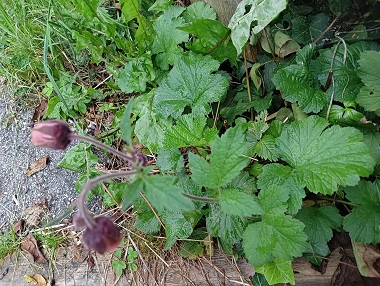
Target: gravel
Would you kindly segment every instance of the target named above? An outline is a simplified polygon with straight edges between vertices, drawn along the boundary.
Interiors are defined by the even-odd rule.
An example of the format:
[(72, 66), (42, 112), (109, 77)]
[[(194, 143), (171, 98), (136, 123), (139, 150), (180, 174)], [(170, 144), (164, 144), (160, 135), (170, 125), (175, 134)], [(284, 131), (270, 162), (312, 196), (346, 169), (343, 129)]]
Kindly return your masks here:
[[(22, 213), (24, 209), (31, 206), (43, 198), (47, 201), (52, 217), (62, 214), (73, 201), (78, 197), (74, 187), (78, 174), (68, 170), (57, 167), (57, 163), (61, 160), (65, 153), (64, 151), (57, 151), (34, 147), (30, 141), (30, 132), (32, 125), (31, 119), (33, 115), (34, 110), (21, 110), (11, 100), (10, 93), (3, 88), (0, 92), (0, 172), (0, 228), (6, 227), (15, 222), (22, 217)], [(49, 156), (49, 162), (46, 168), (30, 177), (26, 176), (26, 170), (31, 163), (44, 156)], [(8, 127), (4, 127), (8, 117), (10, 112), (17, 116)], [(101, 206), (99, 201), (92, 204), (91, 210), (99, 210)]]

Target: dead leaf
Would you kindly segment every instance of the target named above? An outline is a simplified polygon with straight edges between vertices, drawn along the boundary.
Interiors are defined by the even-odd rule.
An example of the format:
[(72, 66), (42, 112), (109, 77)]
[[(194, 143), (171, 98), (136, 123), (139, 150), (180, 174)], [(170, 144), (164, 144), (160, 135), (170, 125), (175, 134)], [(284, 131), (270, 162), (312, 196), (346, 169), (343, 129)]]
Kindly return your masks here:
[(42, 119), (43, 115), (44, 115), (47, 108), (48, 102), (47, 100), (43, 100), (35, 109), (34, 113), (31, 120), (32, 120), (33, 123)]
[(25, 221), (22, 219), (21, 219), (15, 224), (14, 228), (14, 232), (19, 236), (24, 232), (25, 228)]
[(91, 270), (95, 265), (95, 260), (93, 256), (93, 255), (90, 254), (87, 259), (87, 261), (88, 269)]
[(370, 245), (365, 245), (358, 242), (352, 241), (352, 244), (356, 262), (359, 270), (360, 274), (366, 277), (371, 277), (378, 278), (380, 277), (380, 273), (378, 270), (378, 262), (376, 262), (380, 260), (380, 254), (378, 249)]
[(45, 279), (42, 275), (38, 274), (35, 274), (31, 276), (29, 275), (25, 275), (24, 277), (27, 283), (34, 285), (43, 286), (47, 286), (47, 283)]
[(29, 253), (33, 256), (34, 262), (40, 264), (45, 264), (47, 261), (43, 254), (40, 250), (38, 246), (37, 242), (33, 235), (30, 232), (27, 236), (22, 239), (20, 246), (21, 250), (25, 251)]
[(79, 263), (83, 263), (89, 255), (90, 253), (90, 251), (82, 246), (83, 245), (78, 245), (74, 247), (74, 251), (73, 256), (74, 261), (78, 262)]
[(50, 157), (46, 156), (39, 159), (34, 162), (27, 168), (26, 173), (26, 174), (28, 177), (42, 170), (47, 166), (49, 158)]
[(37, 202), (32, 206), (23, 210), (23, 214), (26, 218), (25, 221), (27, 225), (32, 226), (37, 226), (40, 224), (43, 214), (47, 213), (49, 210), (47, 203), (45, 198), (42, 198), (41, 200)]

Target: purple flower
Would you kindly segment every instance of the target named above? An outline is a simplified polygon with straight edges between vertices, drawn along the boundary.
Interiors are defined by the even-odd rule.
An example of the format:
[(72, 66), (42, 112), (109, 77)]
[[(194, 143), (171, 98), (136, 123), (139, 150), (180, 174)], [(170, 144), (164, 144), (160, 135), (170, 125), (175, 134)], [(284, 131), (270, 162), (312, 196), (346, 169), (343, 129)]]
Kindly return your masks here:
[(70, 135), (71, 133), (69, 125), (64, 121), (60, 120), (49, 120), (37, 124), (31, 131), (31, 139), (32, 143), (36, 146), (40, 146), (56, 150), (61, 149), (65, 149), (70, 143)]
[(103, 216), (99, 216), (94, 219), (94, 226), (87, 226), (84, 232), (82, 240), (83, 245), (90, 250), (94, 250), (99, 253), (102, 254), (115, 251), (119, 246), (122, 239), (122, 234), (121, 236), (120, 229), (108, 218)]

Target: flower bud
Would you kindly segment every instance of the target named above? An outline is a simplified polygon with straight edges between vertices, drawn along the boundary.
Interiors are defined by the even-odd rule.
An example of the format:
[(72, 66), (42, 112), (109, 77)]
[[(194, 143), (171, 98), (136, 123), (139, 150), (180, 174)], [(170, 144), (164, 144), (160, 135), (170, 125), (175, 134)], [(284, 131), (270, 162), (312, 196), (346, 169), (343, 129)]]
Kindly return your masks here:
[(122, 239), (122, 234), (121, 236), (120, 229), (108, 218), (103, 216), (95, 217), (95, 225), (92, 227), (87, 226), (84, 232), (82, 240), (83, 245), (90, 250), (94, 250), (99, 253), (102, 254), (115, 251), (119, 246)]
[(69, 125), (65, 121), (59, 120), (49, 120), (37, 124), (31, 131), (31, 139), (32, 143), (36, 146), (40, 146), (56, 150), (61, 149), (65, 149), (70, 144), (70, 140), (69, 136), (71, 132)]

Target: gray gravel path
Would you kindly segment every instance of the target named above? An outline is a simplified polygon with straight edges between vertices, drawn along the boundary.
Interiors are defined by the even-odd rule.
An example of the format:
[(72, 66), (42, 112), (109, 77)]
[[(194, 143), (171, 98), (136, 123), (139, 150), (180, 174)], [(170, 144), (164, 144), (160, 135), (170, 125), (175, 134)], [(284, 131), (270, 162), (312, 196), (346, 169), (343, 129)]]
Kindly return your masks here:
[[(34, 147), (30, 141), (31, 120), (34, 110), (18, 111), (11, 99), (9, 92), (0, 89), (0, 228), (5, 227), (22, 217), (22, 211), (42, 198), (46, 198), (52, 217), (62, 213), (76, 199), (77, 195), (74, 187), (78, 174), (71, 171), (56, 167), (58, 163), (66, 152), (56, 151)], [(49, 156), (49, 164), (45, 169), (29, 177), (25, 174), (27, 167), (36, 160), (45, 156)], [(8, 127), (3, 127), (10, 111), (16, 112), (17, 120)]]

